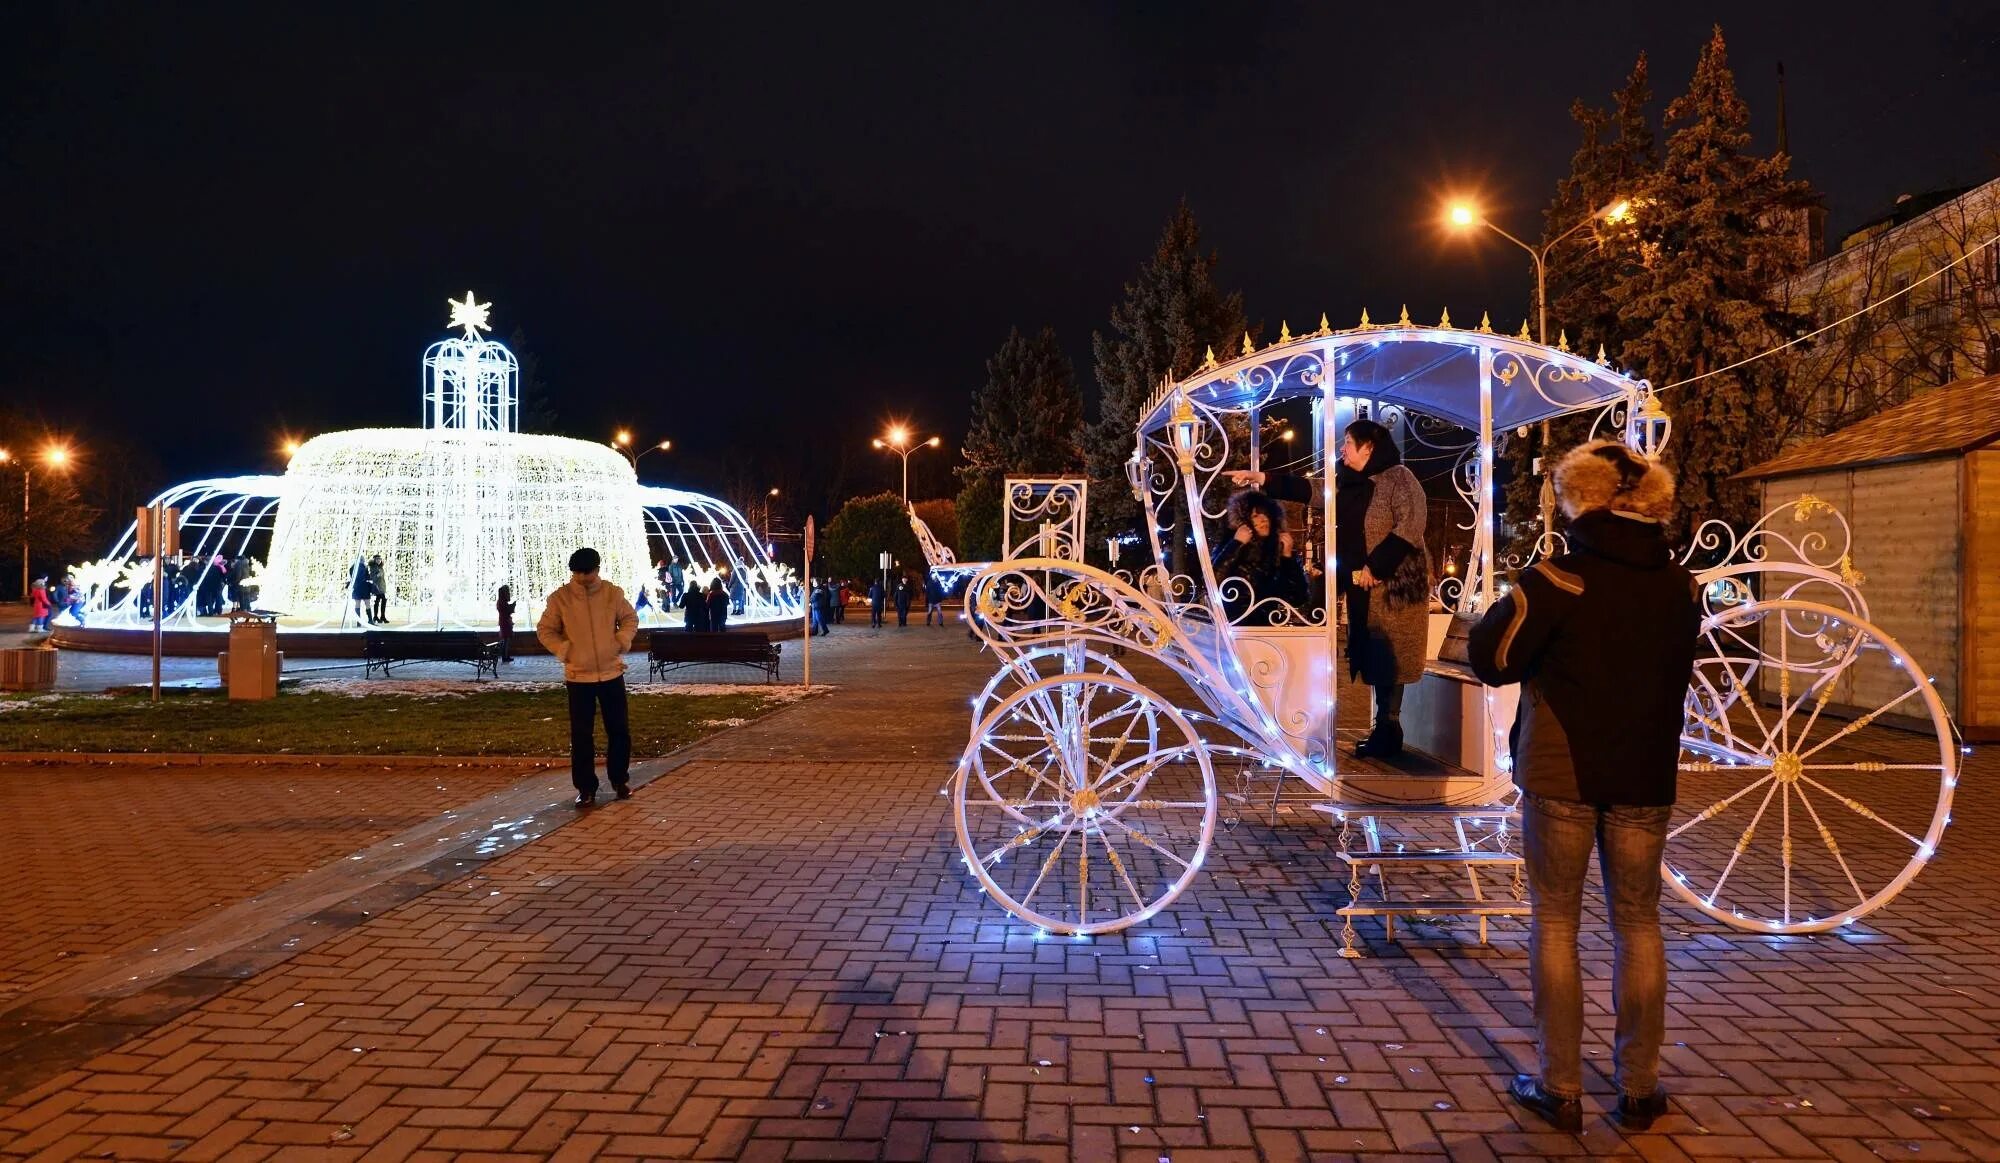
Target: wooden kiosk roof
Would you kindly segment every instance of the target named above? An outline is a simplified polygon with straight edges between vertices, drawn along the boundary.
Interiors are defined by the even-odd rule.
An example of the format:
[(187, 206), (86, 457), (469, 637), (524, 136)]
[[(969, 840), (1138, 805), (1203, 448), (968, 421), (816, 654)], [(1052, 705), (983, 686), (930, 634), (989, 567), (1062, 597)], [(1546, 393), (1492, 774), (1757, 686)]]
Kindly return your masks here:
[(1970, 452), (2000, 439), (2000, 375), (1962, 380), (1928, 391), (1903, 404), (1798, 447), (1736, 475), (1739, 480), (1771, 479), (1813, 472), (1855, 468)]

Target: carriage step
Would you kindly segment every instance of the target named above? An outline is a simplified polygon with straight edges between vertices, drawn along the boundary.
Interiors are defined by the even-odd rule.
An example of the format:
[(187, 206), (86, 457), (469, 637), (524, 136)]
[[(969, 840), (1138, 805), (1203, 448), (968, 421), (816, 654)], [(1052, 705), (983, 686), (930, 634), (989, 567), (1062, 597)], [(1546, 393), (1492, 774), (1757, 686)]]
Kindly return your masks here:
[(1381, 817), (1420, 816), (1471, 819), (1501, 819), (1514, 822), (1519, 819), (1518, 811), (1493, 806), (1475, 807), (1430, 804), (1390, 805), (1330, 802), (1311, 804), (1313, 810), (1323, 812), (1338, 819), (1344, 815), (1358, 818)]
[(1504, 900), (1429, 899), (1417, 901), (1380, 900), (1353, 903), (1335, 910), (1338, 916), (1436, 915), (1526, 916), (1530, 914), (1530, 905), (1524, 901)]
[(1341, 852), (1339, 857), (1350, 865), (1450, 863), (1488, 865), (1510, 867), (1522, 865), (1525, 859), (1520, 855), (1501, 852), (1450, 850), (1436, 852), (1407, 850), (1394, 852)]

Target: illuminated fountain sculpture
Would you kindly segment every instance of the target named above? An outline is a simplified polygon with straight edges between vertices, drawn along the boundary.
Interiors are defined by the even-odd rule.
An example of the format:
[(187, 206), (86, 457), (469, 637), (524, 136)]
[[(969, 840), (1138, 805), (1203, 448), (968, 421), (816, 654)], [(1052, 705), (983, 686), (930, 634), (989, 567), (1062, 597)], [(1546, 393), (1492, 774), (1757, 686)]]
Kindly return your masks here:
[[(251, 578), (259, 608), (282, 612), (281, 630), (359, 629), (350, 596), (357, 564), (381, 555), (390, 626), (398, 628), (466, 628), (494, 625), (497, 587), (507, 584), (530, 622), (544, 595), (568, 579), (567, 558), (580, 545), (600, 550), (604, 575), (637, 599), (641, 587), (656, 586), (654, 562), (672, 557), (700, 582), (717, 575), (743, 578), (743, 622), (798, 619), (799, 607), (786, 570), (773, 565), (740, 513), (725, 503), (694, 493), (639, 484), (633, 464), (607, 444), (518, 432), (518, 363), (507, 346), (483, 337), (490, 308), (470, 295), (451, 305), (451, 325), (464, 331), (431, 345), (423, 360), (423, 427), (359, 429), (322, 434), (298, 446), (282, 476), (239, 476), (190, 483), (165, 491), (157, 501), (182, 510), (182, 548), (196, 568), (212, 568), (214, 557), (266, 557)], [(96, 592), (88, 625), (130, 628), (149, 623), (151, 562), (135, 562), (129, 530), (106, 560), (83, 571), (105, 582)], [(165, 615), (171, 629), (223, 629), (223, 619), (197, 617), (197, 586), (170, 596)]]

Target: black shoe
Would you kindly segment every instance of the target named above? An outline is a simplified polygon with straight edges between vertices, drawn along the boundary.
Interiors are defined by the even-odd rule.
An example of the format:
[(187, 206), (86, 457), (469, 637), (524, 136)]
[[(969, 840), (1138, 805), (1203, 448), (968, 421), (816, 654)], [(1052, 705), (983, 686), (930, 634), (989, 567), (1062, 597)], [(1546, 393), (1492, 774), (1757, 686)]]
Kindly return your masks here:
[(1657, 1087), (1651, 1095), (1643, 1097), (1622, 1095), (1612, 1116), (1613, 1121), (1626, 1130), (1638, 1132), (1649, 1130), (1657, 1118), (1666, 1115), (1670, 1109), (1667, 1096), (1663, 1089)]
[(1582, 1131), (1582, 1112), (1580, 1099), (1563, 1099), (1549, 1094), (1543, 1090), (1538, 1079), (1531, 1075), (1516, 1075), (1509, 1086), (1509, 1093), (1516, 1103), (1535, 1114), (1559, 1130), (1574, 1134)]
[(1376, 758), (1391, 759), (1401, 757), (1404, 747), (1404, 733), (1399, 720), (1389, 720), (1377, 729), (1372, 753)]
[(1376, 742), (1375, 736), (1372, 734), (1356, 742), (1351, 751), (1351, 755), (1356, 758), (1370, 758), (1376, 754), (1375, 748)]
[(574, 802), (575, 807), (581, 809), (589, 808), (594, 806), (596, 799), (595, 791), (579, 792)]
[(615, 798), (618, 800), (629, 800), (632, 796), (632, 791), (629, 784), (619, 784), (615, 786)]

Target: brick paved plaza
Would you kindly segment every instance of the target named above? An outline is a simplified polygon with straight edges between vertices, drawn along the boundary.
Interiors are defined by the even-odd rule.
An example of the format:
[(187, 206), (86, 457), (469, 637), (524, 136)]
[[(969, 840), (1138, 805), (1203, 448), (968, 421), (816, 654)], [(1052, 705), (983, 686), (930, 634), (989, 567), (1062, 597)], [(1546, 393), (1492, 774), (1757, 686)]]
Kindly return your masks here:
[[(1626, 1137), (1605, 1121), (1608, 948), (1589, 939), (1591, 1109), (1582, 1138), (1540, 1132), (1503, 1102), (1500, 1084), (1531, 1055), (1522, 930), (1502, 921), (1482, 948), (1470, 923), (1421, 927), (1392, 944), (1370, 923), (1365, 960), (1337, 956), (1344, 879), (1324, 818), (1297, 805), (1220, 833), (1203, 877), (1173, 910), (1113, 938), (1041, 941), (982, 897), (959, 863), (940, 793), (965, 733), (966, 699), (991, 669), (955, 628), (869, 634), (851, 624), (816, 655), (815, 677), (841, 689), (695, 746), (627, 802), (573, 818), (550, 811), (564, 781), (530, 774), (513, 794), (558, 828), (497, 853), (441, 843), (432, 878), (387, 908), (333, 907), (312, 915), (330, 934), (159, 980), (156, 997), (204, 974), (217, 983), (167, 1017), (0, 1100), (0, 1153), (10, 1158), (287, 1159), (519, 1158), (1114, 1159), (1552, 1158), (2000, 1159), (2000, 806), (1990, 757), (1972, 760), (1941, 855), (1895, 903), (1839, 936), (1790, 939), (1743, 935), (1676, 909), (1667, 917), (1673, 988), (1666, 1079), (1679, 1109), (1650, 1134)], [(29, 833), (61, 833), (77, 886), (61, 899), (9, 892), (5, 933), (38, 932), (36, 949), (74, 946), (91, 923), (149, 950), (202, 910), (358, 848), (395, 842), (388, 828), (498, 790), (498, 773), (378, 772), (297, 796), (289, 832), (264, 798), (210, 794), (231, 781), (305, 780), (303, 773), (134, 769), (112, 774), (0, 767), (1, 804), (39, 807), (0, 814), (0, 852), (15, 853)], [(45, 1045), (61, 1049), (62, 974), (37, 953), (6, 969), (37, 988)], [(238, 886), (201, 869), (218, 855), (269, 879)], [(87, 899), (103, 921), (73, 913)]]

